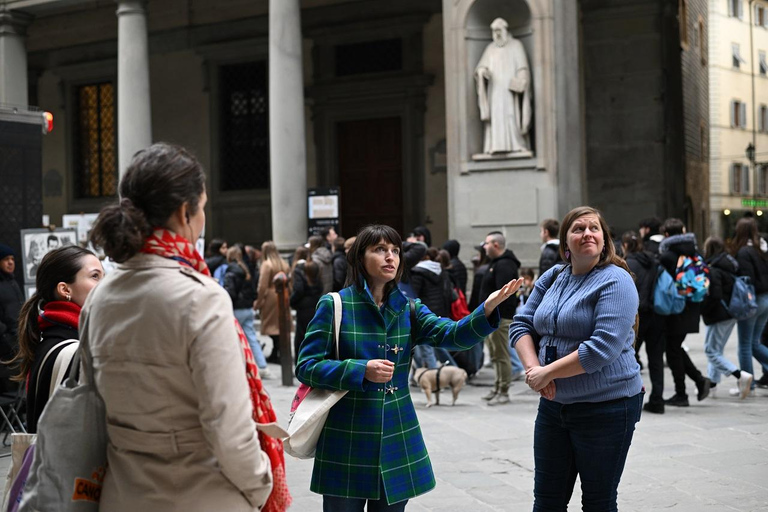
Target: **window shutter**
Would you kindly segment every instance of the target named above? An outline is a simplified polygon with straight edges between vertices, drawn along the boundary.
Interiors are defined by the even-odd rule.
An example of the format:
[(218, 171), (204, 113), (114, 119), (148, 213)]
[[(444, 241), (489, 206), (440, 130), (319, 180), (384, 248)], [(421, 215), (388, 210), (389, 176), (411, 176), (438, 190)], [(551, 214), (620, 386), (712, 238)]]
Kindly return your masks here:
[(735, 108), (735, 101), (732, 100), (730, 104), (730, 118), (731, 122), (730, 123), (731, 127), (735, 127), (736, 125), (736, 121), (735, 117), (736, 113)]
[(743, 19), (743, 1), (741, 0), (737, 0), (738, 10), (738, 17), (739, 19)]
[(729, 185), (730, 193), (732, 194), (736, 194), (736, 183), (735, 168), (735, 164), (731, 164), (729, 170)]
[(732, 17), (734, 16), (733, 5), (733, 0), (726, 0), (728, 5), (728, 15)]
[(742, 179), (742, 189), (744, 194), (749, 194), (750, 192), (749, 166), (741, 165)]
[(741, 103), (740, 106), (741, 111), (740, 114), (740, 118), (741, 126), (739, 127), (746, 129), (747, 127), (747, 118), (746, 103)]

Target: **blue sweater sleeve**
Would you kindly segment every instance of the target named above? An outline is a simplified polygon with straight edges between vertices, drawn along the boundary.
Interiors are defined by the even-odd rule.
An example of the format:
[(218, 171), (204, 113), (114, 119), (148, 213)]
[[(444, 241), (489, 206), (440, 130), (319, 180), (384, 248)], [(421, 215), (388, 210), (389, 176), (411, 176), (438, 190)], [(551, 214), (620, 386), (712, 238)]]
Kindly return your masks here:
[(417, 338), (414, 344), (426, 344), (451, 350), (467, 350), (481, 341), (498, 327), (500, 320), (500, 315), (497, 307), (493, 312), (490, 319), (485, 316), (484, 303), (479, 306), (469, 315), (458, 321), (440, 317), (431, 312), (420, 300), (416, 299), (418, 330)]
[(367, 388), (364, 379), (367, 360), (353, 359), (338, 360), (333, 335), (333, 323), (334, 309), (333, 298), (326, 293), (318, 302), (315, 314), (308, 326), (306, 334), (297, 358), (296, 376), (299, 381), (311, 387), (316, 388), (336, 390), (354, 390), (363, 391)]
[(522, 308), (518, 309), (509, 328), (509, 342), (513, 348), (524, 335), (530, 335), (535, 339), (540, 338), (534, 327), (534, 316), (539, 305), (555, 277), (553, 274), (560, 271), (561, 266), (555, 266), (546, 271), (536, 282), (530, 296)]
[(639, 301), (637, 291), (630, 275), (622, 269), (613, 272), (613, 277), (600, 284), (600, 288), (594, 310), (595, 325), (593, 334), (589, 339), (581, 343), (578, 348), (579, 359), (582, 366), (587, 373), (597, 372), (617, 359), (623, 350), (628, 333), (632, 330), (635, 320)]

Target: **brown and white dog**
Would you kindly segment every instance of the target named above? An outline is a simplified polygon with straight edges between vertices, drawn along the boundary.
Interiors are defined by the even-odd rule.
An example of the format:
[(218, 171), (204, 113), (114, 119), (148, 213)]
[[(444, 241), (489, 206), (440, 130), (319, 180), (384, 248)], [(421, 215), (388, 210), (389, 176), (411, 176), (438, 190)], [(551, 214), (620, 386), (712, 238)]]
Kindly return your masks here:
[(439, 406), (439, 394), (441, 389), (447, 388), (451, 387), (453, 398), (452, 405), (454, 405), (461, 390), (465, 384), (467, 379), (467, 374), (464, 369), (454, 366), (443, 366), (435, 369), (417, 368), (414, 373), (414, 378), (425, 394), (427, 398), (427, 402), (426, 407), (433, 405), (431, 401), (432, 393), (435, 392), (435, 404)]

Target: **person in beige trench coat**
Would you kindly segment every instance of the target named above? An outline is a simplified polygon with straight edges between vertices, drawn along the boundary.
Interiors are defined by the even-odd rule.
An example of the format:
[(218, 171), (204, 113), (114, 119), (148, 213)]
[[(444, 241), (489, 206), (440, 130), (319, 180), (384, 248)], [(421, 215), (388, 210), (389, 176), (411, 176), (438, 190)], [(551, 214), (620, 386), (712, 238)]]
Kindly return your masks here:
[[(99, 507), (106, 512), (207, 512), (211, 511), (252, 512), (263, 508), (273, 486), (269, 458), (260, 448), (246, 376), (244, 356), (236, 330), (231, 301), (226, 291), (209, 277), (170, 258), (141, 252), (142, 240), (132, 233), (145, 233), (147, 226), (159, 226), (181, 241), (196, 240), (204, 222), (204, 174), (188, 176), (190, 161), (197, 162), (181, 148), (157, 143), (136, 155), (121, 183), (121, 204), (105, 207), (94, 228), (94, 238), (110, 257), (121, 263), (92, 291), (81, 313), (81, 343), (86, 343), (92, 353), (95, 385), (106, 406), (109, 460)], [(174, 190), (174, 195), (143, 198), (158, 173), (164, 181), (185, 183), (193, 178), (201, 183), (194, 200), (187, 199), (165, 222), (157, 219), (165, 216), (163, 201), (185, 196), (183, 190)], [(140, 212), (137, 196), (148, 206)], [(128, 226), (123, 234), (113, 233), (122, 226)]]
[(280, 255), (273, 241), (265, 241), (262, 245), (262, 261), (260, 269), (258, 288), (258, 296), (253, 309), (259, 310), (261, 323), (260, 334), (270, 336), (279, 336), (279, 330), (278, 299), (274, 283), (275, 276), (280, 272), (289, 273), (289, 265)]

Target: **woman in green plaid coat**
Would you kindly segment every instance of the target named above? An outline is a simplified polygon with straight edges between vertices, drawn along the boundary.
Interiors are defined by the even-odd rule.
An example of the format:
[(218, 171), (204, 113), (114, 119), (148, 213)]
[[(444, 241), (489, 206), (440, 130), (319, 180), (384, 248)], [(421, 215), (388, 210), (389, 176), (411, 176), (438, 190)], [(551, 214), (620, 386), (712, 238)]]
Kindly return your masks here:
[(333, 334), (333, 300), (328, 294), (321, 298), (300, 349), (296, 372), (299, 381), (315, 388), (350, 391), (331, 410), (318, 442), (310, 490), (324, 496), (324, 511), (362, 511), (367, 500), (371, 511), (402, 511), (408, 499), (434, 489), (435, 480), (409, 391), (410, 356), (412, 343), (427, 344), (452, 350), (465, 350), (480, 342), (498, 326), (499, 316), (495, 307), (515, 293), (523, 280), (514, 280), (495, 292), (469, 316), (458, 322), (436, 316), (418, 300), (415, 301), (418, 326), (414, 326), (415, 340), (411, 340), (411, 319), (409, 302), (397, 286), (403, 271), (400, 258), (403, 244), (398, 233), (388, 226), (375, 225), (362, 228), (348, 254), (351, 285), (341, 290), (342, 316), (339, 338), (339, 356), (335, 354)]

